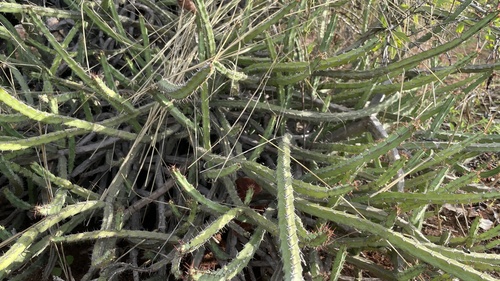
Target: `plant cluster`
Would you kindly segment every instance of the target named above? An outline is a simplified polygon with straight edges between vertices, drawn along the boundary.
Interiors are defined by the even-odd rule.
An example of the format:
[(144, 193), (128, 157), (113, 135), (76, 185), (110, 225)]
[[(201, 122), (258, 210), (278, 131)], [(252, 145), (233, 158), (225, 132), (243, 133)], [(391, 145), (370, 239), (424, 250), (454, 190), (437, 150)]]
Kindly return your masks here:
[[(499, 102), (480, 98), (495, 89), (494, 73), (500, 66), (484, 53), (497, 50), (498, 10), (487, 3), (438, 1), (431, 3), (329, 0), (246, 0), (220, 1), (186, 0), (84, 1), (67, 0), (36, 3), (0, 2), (0, 61), (1, 65), (0, 110), (0, 237), (1, 241), (0, 279), (25, 280), (41, 272), (45, 279), (52, 274), (83, 280), (161, 280), (167, 278), (205, 280), (342, 280), (347, 276), (371, 276), (386, 280), (494, 280), (499, 263), (498, 243), (499, 221), (481, 215), (464, 217), (468, 227), (461, 236), (440, 225), (430, 232), (430, 221), (440, 221), (443, 210), (481, 210), (482, 214), (493, 214), (500, 210), (498, 186), (500, 139), (494, 108)], [(465, 120), (462, 109), (481, 101), (488, 109), (486, 115)], [(88, 247), (86, 266), (77, 263), (78, 254), (70, 250), (77, 245)], [(75, 263), (85, 270), (76, 278)], [(485, 44), (474, 46), (475, 37)]]

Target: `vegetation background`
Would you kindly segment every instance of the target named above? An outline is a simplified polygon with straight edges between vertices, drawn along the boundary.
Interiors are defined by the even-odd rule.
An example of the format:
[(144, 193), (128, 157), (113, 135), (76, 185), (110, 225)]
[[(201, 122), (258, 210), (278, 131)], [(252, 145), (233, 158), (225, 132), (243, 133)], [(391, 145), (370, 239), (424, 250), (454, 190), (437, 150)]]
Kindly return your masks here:
[(390, 1), (382, 0), (239, 0), (21, 1), (0, 2), (0, 250), (0, 279), (17, 280), (461, 280), (499, 280), (500, 144), (498, 64), (499, 29), (498, 2), (481, 0)]

